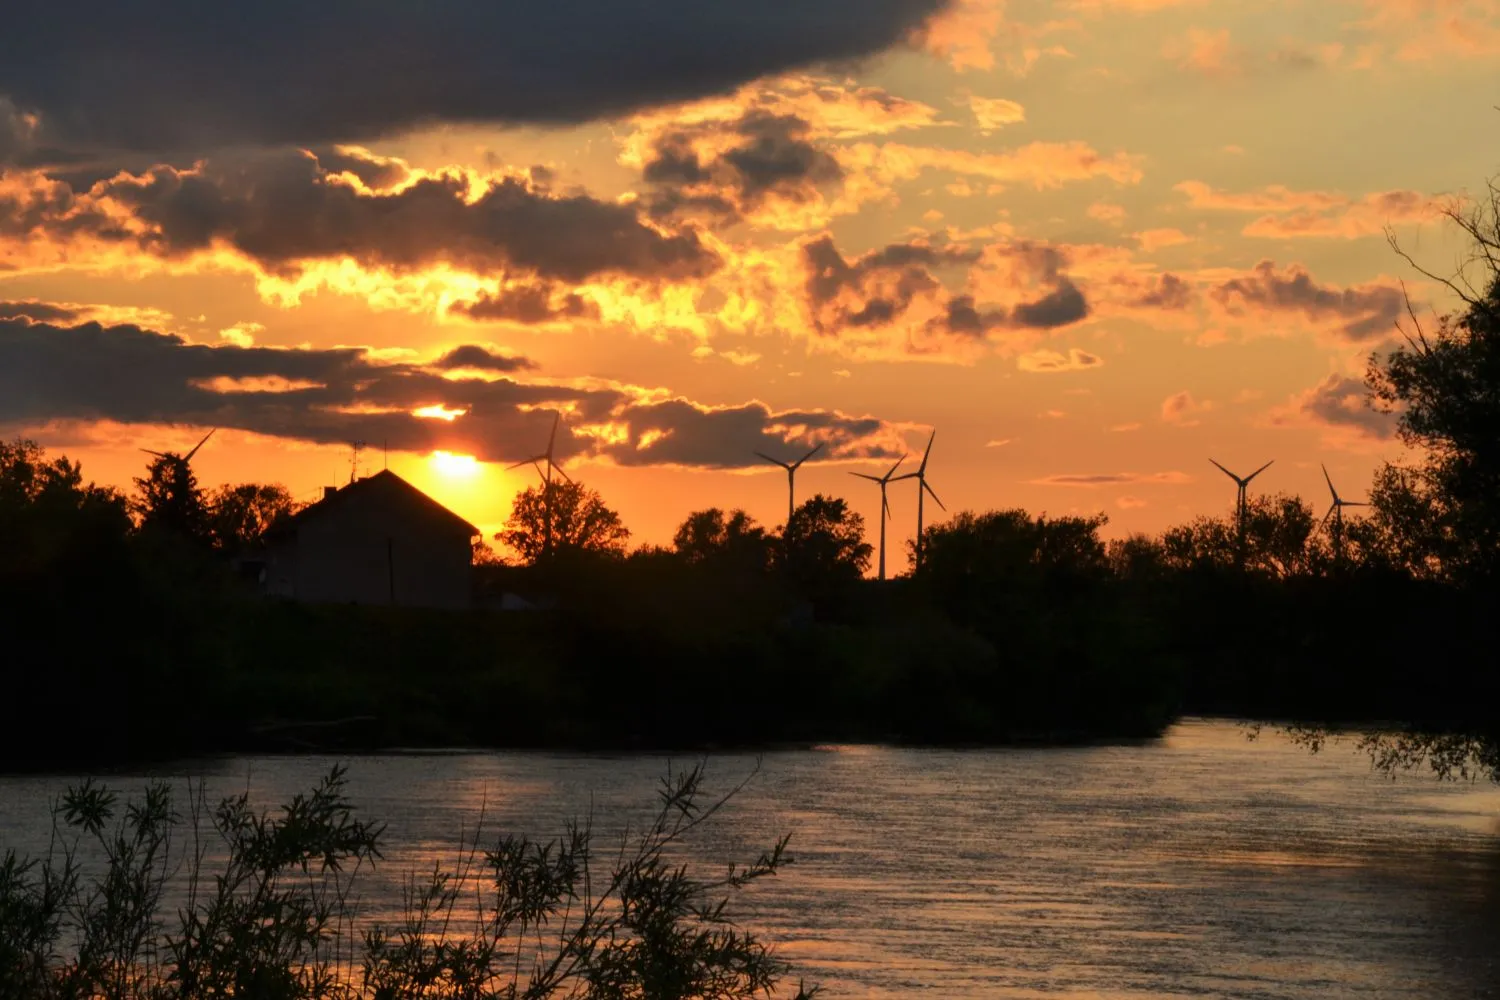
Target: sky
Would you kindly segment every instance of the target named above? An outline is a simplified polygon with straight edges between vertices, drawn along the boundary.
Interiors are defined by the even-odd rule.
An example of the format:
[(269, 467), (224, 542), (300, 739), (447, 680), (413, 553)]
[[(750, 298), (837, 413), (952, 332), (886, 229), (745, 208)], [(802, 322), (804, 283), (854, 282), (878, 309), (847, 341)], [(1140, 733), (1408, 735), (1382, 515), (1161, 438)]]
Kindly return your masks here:
[[(1323, 463), (1347, 497), (1360, 495), (1377, 465), (1403, 456), (1393, 419), (1363, 404), (1366, 359), (1399, 344), (1408, 305), (1424, 324), (1454, 304), (1392, 249), (1390, 238), (1430, 272), (1450, 272), (1465, 246), (1444, 217), (1500, 170), (1500, 0), (553, 0), (548, 4), (386, 0), (80, 3), (66, 20), (36, 0), (19, 0), (0, 35), (0, 435), (31, 437), (82, 462), (88, 477), (127, 488), (151, 449), (183, 449), (218, 427), (193, 464), (201, 482), (281, 481), (300, 499), (388, 466), (492, 535), (536, 470), (507, 467), (542, 451), (557, 418), (559, 462), (619, 510), (638, 543), (664, 544), (691, 510), (742, 507), (768, 526), (784, 520), (787, 476), (754, 453), (791, 458), (823, 445), (797, 477), (797, 494), (844, 495), (874, 533), (880, 490), (849, 472), (911, 471), (934, 431), (928, 478), (948, 512), (1020, 506), (1049, 514), (1107, 514), (1107, 536), (1157, 530), (1232, 505), (1234, 488), (1208, 458), (1244, 473), (1275, 459), (1256, 487), (1324, 500)], [(891, 563), (899, 572), (916, 522), (914, 482), (892, 485)]]

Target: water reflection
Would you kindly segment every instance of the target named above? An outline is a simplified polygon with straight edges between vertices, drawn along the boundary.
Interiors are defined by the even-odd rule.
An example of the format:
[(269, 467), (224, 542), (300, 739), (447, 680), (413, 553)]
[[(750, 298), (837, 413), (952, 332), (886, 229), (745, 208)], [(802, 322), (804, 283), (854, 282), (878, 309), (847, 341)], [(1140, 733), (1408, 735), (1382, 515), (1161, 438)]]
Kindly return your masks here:
[[(1314, 758), (1268, 733), (1252, 743), (1234, 724), (1189, 722), (1154, 744), (1071, 749), (949, 752), (848, 746), (766, 755), (761, 774), (695, 849), (706, 861), (744, 860), (790, 829), (796, 865), (746, 898), (753, 922), (782, 942), (783, 953), (834, 996), (1053, 997), (1173, 996), (1423, 998), (1496, 996), (1500, 937), (1500, 792), (1487, 786), (1439, 786), (1421, 775), (1393, 781), (1371, 773), (1366, 760), (1336, 746)], [(665, 762), (658, 757), (504, 754), (382, 756), (353, 762), (350, 790), (360, 807), (389, 822), (387, 860), (364, 887), (363, 913), (392, 914), (409, 867), (453, 862), (460, 833), (471, 834), (482, 813), (488, 830), (550, 835), (569, 817), (591, 811), (605, 841), (646, 818)], [(202, 776), (214, 795), (244, 789), (267, 804), (311, 785), (333, 763), (329, 758), (232, 758), (173, 769)], [(65, 779), (0, 778), (0, 839), (17, 847), (45, 848), (45, 806)], [(751, 756), (723, 755), (710, 765), (721, 789), (756, 765)], [(139, 786), (138, 775), (113, 784)]]

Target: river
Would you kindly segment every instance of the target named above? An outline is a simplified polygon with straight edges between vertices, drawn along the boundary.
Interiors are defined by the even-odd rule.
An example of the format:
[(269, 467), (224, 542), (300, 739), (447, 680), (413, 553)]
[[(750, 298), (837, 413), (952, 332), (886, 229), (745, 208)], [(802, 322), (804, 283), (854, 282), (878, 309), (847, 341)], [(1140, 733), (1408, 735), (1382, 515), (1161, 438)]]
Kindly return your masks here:
[[(751, 857), (782, 832), (791, 832), (795, 863), (742, 900), (742, 912), (810, 982), (822, 983), (828, 997), (1057, 998), (1172, 997), (1438, 999), (1500, 996), (1500, 791), (1492, 785), (1439, 784), (1426, 774), (1383, 778), (1347, 745), (1313, 756), (1269, 731), (1253, 741), (1233, 722), (1186, 721), (1155, 742), (1082, 748), (948, 751), (852, 746), (764, 754), (756, 777), (711, 826), (696, 850), (713, 861)], [(384, 755), (351, 759), (349, 793), (363, 812), (387, 822), (386, 860), (363, 890), (366, 914), (390, 914), (398, 904), (402, 872), (453, 857), (460, 831), (471, 834), (482, 813), (486, 831), (554, 835), (567, 817), (590, 811), (603, 833), (643, 817), (667, 762), (664, 757), (478, 752)], [(159, 773), (204, 779), (212, 796), (244, 789), (267, 806), (310, 786), (335, 762), (332, 757), (233, 757), (185, 763)], [(35, 852), (46, 849), (48, 803), (70, 780), (57, 775), (0, 777), (0, 846)], [(757, 766), (754, 755), (722, 754), (709, 758), (710, 783), (722, 790)], [(106, 783), (123, 791), (141, 787), (145, 774), (110, 774)]]

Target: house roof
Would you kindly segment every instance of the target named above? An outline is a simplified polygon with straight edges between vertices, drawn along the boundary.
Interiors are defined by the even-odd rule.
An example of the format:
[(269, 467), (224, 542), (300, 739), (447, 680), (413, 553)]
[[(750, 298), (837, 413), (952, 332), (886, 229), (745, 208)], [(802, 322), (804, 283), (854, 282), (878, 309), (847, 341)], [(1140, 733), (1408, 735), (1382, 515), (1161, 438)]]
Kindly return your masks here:
[(355, 503), (405, 503), (422, 515), (447, 524), (456, 530), (462, 530), (471, 536), (480, 533), (479, 529), (391, 471), (385, 470), (371, 476), (358, 479), (304, 508), (272, 529), (270, 535), (289, 533), (311, 520), (337, 515)]

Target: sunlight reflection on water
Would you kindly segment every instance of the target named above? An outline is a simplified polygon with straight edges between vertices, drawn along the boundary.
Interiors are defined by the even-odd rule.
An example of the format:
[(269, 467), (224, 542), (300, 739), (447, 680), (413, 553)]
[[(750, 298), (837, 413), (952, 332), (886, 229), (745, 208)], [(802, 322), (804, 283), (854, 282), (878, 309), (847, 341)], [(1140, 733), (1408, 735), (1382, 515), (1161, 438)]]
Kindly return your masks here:
[[(1252, 743), (1234, 723), (1191, 721), (1156, 742), (1088, 748), (955, 751), (840, 746), (764, 755), (761, 772), (695, 848), (708, 861), (747, 860), (788, 829), (797, 863), (741, 901), (750, 923), (780, 942), (781, 953), (833, 997), (1061, 997), (1448, 998), (1500, 995), (1500, 790), (1486, 785), (1438, 785), (1426, 776), (1381, 777), (1346, 747), (1332, 746), (1315, 758), (1268, 731)], [(349, 791), (363, 811), (388, 822), (386, 859), (363, 889), (362, 912), (369, 917), (395, 911), (405, 871), (454, 859), (460, 831), (471, 834), (483, 810), (487, 831), (554, 836), (568, 817), (591, 811), (604, 843), (647, 815), (665, 759), (651, 756), (477, 753), (368, 757), (352, 761)], [(246, 789), (266, 805), (312, 785), (335, 760), (309, 756), (198, 761), (166, 772), (205, 777), (212, 796)], [(34, 852), (46, 848), (46, 805), (68, 778), (0, 777), (0, 844)], [(710, 761), (710, 776), (721, 791), (755, 767), (753, 755), (725, 754)], [(122, 790), (141, 786), (142, 774), (110, 778)]]

